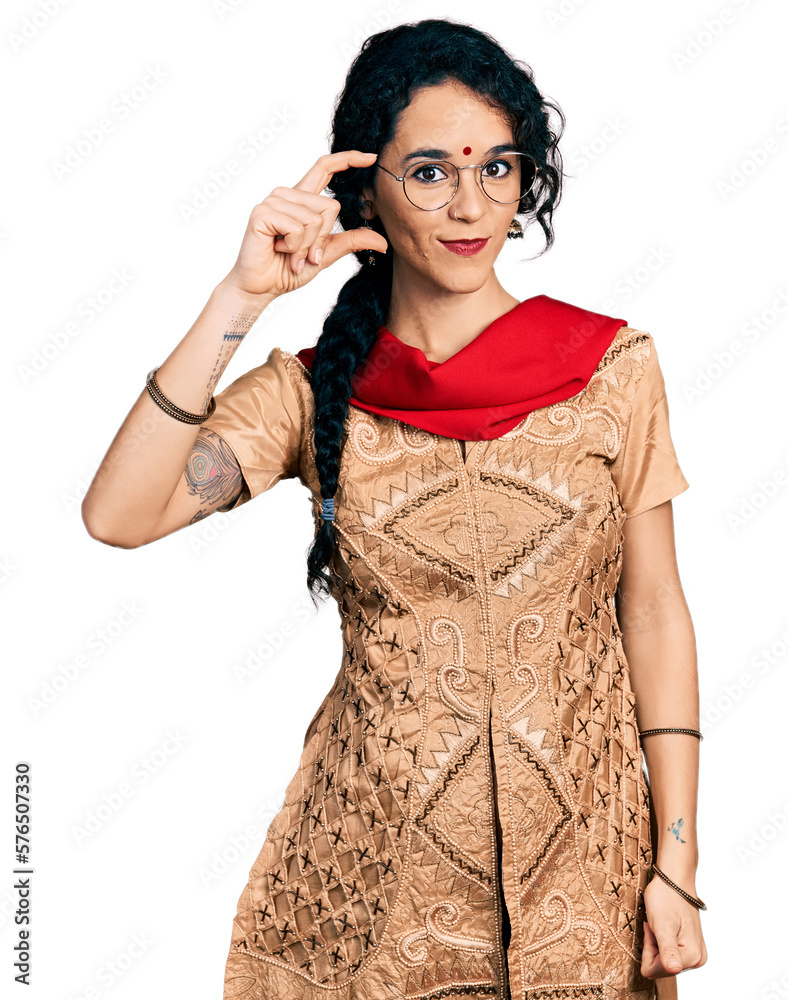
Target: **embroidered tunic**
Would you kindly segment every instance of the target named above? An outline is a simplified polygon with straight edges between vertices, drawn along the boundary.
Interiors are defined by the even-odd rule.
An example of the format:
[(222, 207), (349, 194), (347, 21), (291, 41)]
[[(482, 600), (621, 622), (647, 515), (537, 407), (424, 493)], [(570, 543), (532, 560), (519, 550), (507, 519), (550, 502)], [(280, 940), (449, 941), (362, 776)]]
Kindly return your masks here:
[[(650, 795), (642, 764), (633, 693), (615, 607), (625, 520), (688, 489), (672, 444), (663, 378), (651, 334), (624, 326), (619, 330), (588, 384), (577, 396), (535, 411), (499, 439), (468, 442), (465, 459), (457, 441), (351, 406), (343, 434), (335, 526), (338, 540), (330, 568), (341, 619), (343, 652), (338, 675), (307, 729), (301, 760), (238, 901), (227, 965), (223, 1000), (430, 1000), (458, 996), (528, 1000), (576, 997), (648, 999), (676, 982), (641, 977), (642, 892), (648, 882), (652, 840)], [(315, 527), (319, 526), (320, 487), (314, 463), (312, 375), (296, 356), (275, 346), (264, 364), (241, 376), (216, 397), (216, 410), (203, 424), (223, 437), (239, 462), (247, 487), (233, 506), (239, 506), (286, 478), (296, 477), (310, 490)]]

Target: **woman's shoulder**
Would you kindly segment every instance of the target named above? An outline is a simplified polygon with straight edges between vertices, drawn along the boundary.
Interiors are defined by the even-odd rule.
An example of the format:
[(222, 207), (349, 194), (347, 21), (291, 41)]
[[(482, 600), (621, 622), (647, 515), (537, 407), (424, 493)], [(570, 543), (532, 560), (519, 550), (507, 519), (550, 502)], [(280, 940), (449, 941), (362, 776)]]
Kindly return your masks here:
[(272, 349), (272, 352), (276, 354), (278, 360), (287, 367), (288, 371), (298, 378), (304, 378), (308, 381), (311, 377), (311, 373), (304, 363), (300, 360), (296, 354), (278, 346)]
[(653, 339), (651, 333), (639, 328), (624, 324), (618, 329), (602, 359), (607, 364), (622, 356), (634, 352), (649, 353)]
[(307, 425), (314, 409), (314, 402), (311, 384), (311, 372), (297, 356), (298, 355), (276, 345), (271, 351), (270, 357), (275, 364), (283, 369), (287, 376), (299, 405), (303, 426)]
[(311, 396), (311, 372), (295, 353), (277, 346), (272, 349), (271, 353), (276, 363), (285, 369), (294, 387), (298, 386), (300, 390), (307, 389)]
[(614, 369), (630, 368), (636, 377), (648, 360), (653, 350), (653, 338), (651, 333), (640, 328), (627, 325), (622, 325), (616, 332), (611, 342), (599, 362), (594, 377)]
[(628, 325), (622, 325), (616, 332), (611, 342), (600, 360), (594, 373), (589, 382), (588, 387), (595, 396), (602, 390), (611, 404), (617, 397), (622, 402), (631, 399), (634, 391), (647, 369), (648, 362), (653, 352), (653, 338), (651, 333), (642, 329)]

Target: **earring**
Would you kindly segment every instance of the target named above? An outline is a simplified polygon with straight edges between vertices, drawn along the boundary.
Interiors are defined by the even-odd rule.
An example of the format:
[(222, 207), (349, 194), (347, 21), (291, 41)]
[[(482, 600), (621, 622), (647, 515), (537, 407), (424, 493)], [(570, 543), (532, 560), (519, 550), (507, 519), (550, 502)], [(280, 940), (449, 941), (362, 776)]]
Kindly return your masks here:
[(523, 238), (524, 234), (523, 227), (519, 220), (515, 218), (512, 221), (507, 232), (507, 238), (514, 239)]
[[(376, 262), (372, 252), (370, 250), (367, 263), (370, 265), (375, 265)], [(373, 228), (369, 224), (368, 220), (364, 217), (363, 222), (364, 227), (369, 229)], [(366, 204), (370, 204), (368, 201)]]

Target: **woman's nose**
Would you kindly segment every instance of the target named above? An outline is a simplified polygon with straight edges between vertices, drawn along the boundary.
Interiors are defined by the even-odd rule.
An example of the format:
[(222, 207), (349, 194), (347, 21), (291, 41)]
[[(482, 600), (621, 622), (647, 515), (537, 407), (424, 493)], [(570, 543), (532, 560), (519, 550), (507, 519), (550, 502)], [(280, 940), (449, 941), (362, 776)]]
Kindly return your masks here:
[(448, 206), (454, 213), (460, 211), (464, 217), (479, 217), (485, 209), (485, 203), (488, 199), (481, 185), (480, 167), (458, 169), (458, 185), (454, 195)]

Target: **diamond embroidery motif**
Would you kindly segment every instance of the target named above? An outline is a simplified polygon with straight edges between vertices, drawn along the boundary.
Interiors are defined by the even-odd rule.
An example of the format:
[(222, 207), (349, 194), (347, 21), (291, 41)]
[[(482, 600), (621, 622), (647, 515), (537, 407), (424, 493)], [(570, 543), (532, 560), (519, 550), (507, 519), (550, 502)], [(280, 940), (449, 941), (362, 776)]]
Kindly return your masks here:
[[(518, 468), (513, 461), (499, 463), (493, 450), (486, 458), (480, 473), (482, 488), (482, 508), (486, 516), (496, 521), (496, 526), (505, 521), (505, 542), (501, 530), (484, 531), (491, 557), (490, 584), (496, 596), (509, 597), (511, 587), (523, 594), (528, 580), (538, 581), (540, 575), (549, 572), (566, 554), (566, 546), (575, 546), (578, 538), (575, 528), (588, 528), (583, 513), (583, 492), (572, 493), (567, 479), (554, 483), (549, 468), (535, 475), (531, 459)], [(506, 493), (507, 501), (501, 502), (500, 492)]]

